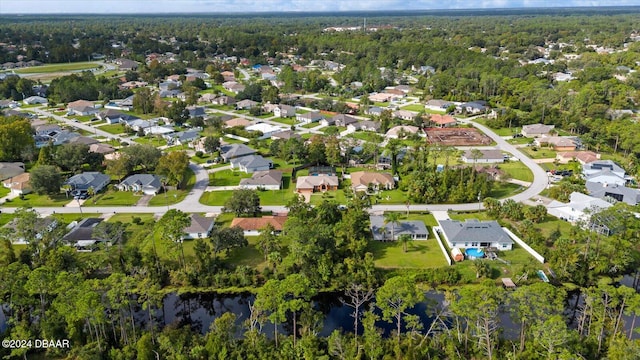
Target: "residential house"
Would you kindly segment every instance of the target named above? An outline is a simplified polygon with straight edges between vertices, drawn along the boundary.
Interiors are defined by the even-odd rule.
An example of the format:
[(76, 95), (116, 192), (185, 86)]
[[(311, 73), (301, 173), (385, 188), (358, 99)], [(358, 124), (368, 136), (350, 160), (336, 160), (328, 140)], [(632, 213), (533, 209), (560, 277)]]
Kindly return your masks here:
[(257, 189), (272, 190), (280, 190), (282, 187), (282, 172), (275, 170), (267, 170), (265, 171), (255, 171), (251, 178), (241, 179), (239, 186), (242, 188), (259, 190)]
[(94, 138), (80, 135), (80, 136), (73, 137), (69, 139), (66, 143), (73, 144), (81, 144), (88, 145), (97, 144), (99, 141)]
[(296, 114), (296, 120), (304, 124), (315, 123), (313, 122), (318, 122), (324, 119), (324, 116), (319, 112), (310, 112), (308, 113), (300, 114)]
[(244, 127), (248, 126), (253, 123), (252, 122), (244, 118), (233, 118), (233, 119), (225, 121), (225, 127), (229, 128), (234, 127)]
[(40, 104), (46, 104), (49, 102), (48, 101), (45, 97), (37, 96), (31, 96), (24, 99), (23, 102), (25, 105)]
[(524, 125), (521, 132), (523, 136), (530, 138), (535, 138), (543, 136), (548, 136), (555, 127), (555, 125), (548, 125), (537, 123), (539, 124)]
[(359, 130), (366, 131), (378, 132), (379, 131), (381, 127), (381, 123), (378, 121), (361, 120), (363, 121), (359, 121), (356, 123), (350, 124), (347, 126), (347, 130), (351, 131), (351, 132)]
[(570, 193), (570, 201), (565, 203), (555, 200), (547, 205), (547, 209), (548, 213), (560, 219), (568, 221), (574, 224), (579, 222), (585, 224), (589, 222), (591, 215), (595, 214), (614, 205), (602, 199), (576, 192)]
[(200, 215), (196, 214), (190, 214), (190, 225), (183, 229), (184, 234), (183, 239), (193, 239), (206, 238), (210, 235), (214, 225), (214, 218), (208, 217), (204, 217)]
[(340, 114), (336, 115), (331, 119), (335, 125), (336, 126), (345, 127), (351, 124), (354, 124), (358, 122), (358, 119), (355, 118), (344, 114)]
[(236, 104), (236, 109), (239, 110), (248, 110), (253, 108), (259, 105), (259, 103), (255, 101), (248, 99), (243, 99), (245, 100), (238, 101)]
[(260, 132), (263, 134), (257, 139), (259, 140), (266, 139), (270, 138), (273, 134), (281, 132), (286, 129), (282, 127), (273, 125), (266, 123), (257, 123), (246, 127), (245, 129), (250, 132)]
[(425, 108), (430, 110), (437, 111), (443, 111), (447, 109), (452, 105), (456, 105), (454, 103), (449, 101), (438, 99), (431, 99), (433, 100), (428, 100), (425, 105)]
[(456, 111), (459, 113), (464, 113), (474, 115), (483, 113), (489, 109), (485, 101), (475, 101), (471, 102), (467, 102), (456, 106)]
[(471, 150), (467, 150), (463, 153), (461, 158), (464, 163), (474, 163), (478, 164), (499, 163), (503, 163), (505, 159), (505, 155), (499, 150), (495, 149), (480, 149), (482, 150), (474, 149), (478, 152)]
[(535, 139), (534, 142), (535, 145), (540, 147), (547, 146), (552, 148), (557, 151), (564, 151), (562, 152), (570, 151), (574, 151), (578, 147), (578, 143), (576, 142), (575, 138), (571, 137), (553, 136), (543, 136)]
[(256, 150), (252, 149), (247, 146), (243, 144), (229, 144), (227, 145), (222, 145), (220, 148), (220, 154), (222, 158), (225, 162), (229, 162), (232, 159), (255, 154)]
[(5, 108), (9, 108), (13, 109), (19, 107), (20, 105), (19, 103), (11, 99), (8, 99), (4, 100), (0, 100), (0, 109)]
[(418, 113), (412, 111), (404, 110), (398, 110), (393, 112), (392, 111), (392, 116), (403, 120), (412, 121), (417, 117)]
[(452, 116), (448, 115), (435, 114), (431, 114), (430, 116), (430, 120), (429, 121), (437, 127), (442, 128), (455, 126), (457, 123), (456, 119)]
[(397, 241), (402, 235), (409, 235), (412, 240), (427, 240), (429, 232), (423, 221), (413, 220), (403, 220), (396, 223), (385, 223), (385, 220), (383, 216), (373, 215), (370, 218), (370, 228), (374, 240), (381, 241)]
[(276, 117), (285, 118), (292, 117), (296, 116), (296, 108), (292, 106), (286, 105), (278, 105), (273, 109), (273, 113)]
[(588, 177), (601, 172), (607, 170), (611, 172), (620, 178), (627, 179), (626, 171), (619, 165), (615, 162), (611, 160), (599, 160), (591, 162), (584, 165), (583, 164), (582, 173), (585, 177)]
[(380, 107), (374, 106), (372, 106), (368, 108), (364, 111), (365, 116), (366, 115), (373, 116), (377, 116), (377, 117), (381, 116), (384, 109)]
[(53, 136), (58, 133), (62, 131), (61, 127), (59, 125), (53, 124), (43, 124), (45, 125), (40, 125), (35, 127), (34, 132), (35, 130), (35, 135), (44, 136)]
[(329, 175), (323, 175), (321, 176), (301, 176), (297, 178), (296, 187), (296, 192), (304, 194), (310, 194), (316, 192), (324, 192), (338, 189), (339, 181), (337, 176)]
[(81, 135), (78, 133), (66, 130), (63, 130), (50, 137), (50, 141), (51, 141), (53, 145), (60, 145), (71, 142), (75, 138), (79, 137)]
[(600, 159), (600, 155), (595, 153), (591, 151), (572, 151), (568, 152), (561, 152), (557, 153), (556, 158), (560, 164), (566, 164), (572, 161), (576, 161), (583, 165), (596, 161)]
[(122, 122), (124, 122), (124, 119), (128, 117), (130, 115), (126, 115), (114, 109), (109, 108), (97, 114), (97, 118), (109, 124), (116, 124)]
[(147, 195), (157, 195), (160, 190), (162, 186), (161, 178), (157, 175), (153, 174), (136, 174), (128, 177), (116, 186), (120, 191), (126, 191), (141, 192)]
[(387, 88), (383, 90), (383, 93), (388, 94), (390, 94), (398, 98), (401, 98), (406, 97), (406, 93), (401, 90), (394, 88)]
[(119, 58), (114, 61), (119, 67), (119, 70), (130, 70), (134, 71), (138, 68), (138, 63), (135, 61), (129, 59), (123, 58)]
[(205, 108), (200, 106), (189, 106), (185, 109), (189, 112), (189, 116), (192, 120), (193, 119), (197, 117), (206, 117), (206, 115)]
[(229, 81), (231, 82), (226, 82), (222, 84), (223, 88), (226, 90), (234, 93), (237, 94), (245, 90), (245, 85), (243, 85), (234, 81)]
[(165, 135), (165, 138), (168, 138), (168, 142), (172, 145), (187, 145), (200, 137), (200, 129), (191, 129), (189, 130)]
[(105, 241), (94, 235), (94, 229), (104, 219), (98, 218), (86, 218), (78, 222), (72, 222), (68, 228), (71, 227), (70, 231), (62, 237), (62, 241), (67, 244), (75, 247), (79, 251), (91, 251), (96, 249), (99, 243), (103, 242)]
[(212, 103), (215, 99), (218, 96), (212, 93), (207, 93), (200, 96), (200, 98), (198, 100), (199, 103)]
[(25, 167), (24, 163), (20, 162), (0, 162), (0, 180), (3, 180), (15, 177), (24, 173), (25, 173)]
[(311, 176), (336, 176), (337, 174), (335, 167), (329, 166), (312, 166), (308, 168), (308, 174)]
[(70, 185), (73, 190), (77, 190), (83, 192), (87, 192), (88, 188), (93, 188), (93, 192), (98, 193), (103, 189), (109, 184), (111, 180), (109, 176), (98, 172), (83, 172), (83, 173), (75, 175), (69, 178), (65, 183), (65, 185)]
[(159, 135), (164, 137), (174, 133), (174, 129), (171, 127), (154, 125), (143, 129), (145, 136), (150, 135)]
[(265, 216), (257, 218), (258, 217), (248, 218), (234, 218), (231, 223), (229, 227), (238, 227), (242, 229), (244, 233), (244, 236), (257, 236), (261, 234), (259, 233), (269, 225), (273, 227), (275, 234), (279, 234), (283, 231), (284, 225), (289, 217), (286, 216)]
[(229, 160), (232, 168), (237, 169), (246, 173), (253, 173), (257, 171), (267, 171), (273, 167), (273, 163), (259, 155), (248, 155)]
[(373, 102), (383, 103), (391, 101), (394, 97), (394, 95), (386, 93), (377, 93), (369, 95), (369, 100)]
[(388, 173), (368, 172), (360, 171), (351, 173), (351, 186), (354, 193), (360, 191), (366, 192), (370, 190), (376, 191), (383, 190), (389, 190), (395, 188), (395, 182), (392, 175)]
[(83, 100), (78, 100), (73, 102), (68, 103), (67, 108), (70, 115), (86, 116), (87, 115), (97, 114), (100, 111), (95, 106), (94, 102)]
[(289, 130), (285, 130), (272, 134), (270, 139), (275, 140), (288, 140), (292, 138), (301, 139), (303, 138), (297, 133), (293, 131)]
[(469, 219), (463, 222), (455, 220), (438, 220), (440, 226), (437, 230), (442, 235), (447, 242), (450, 248), (494, 248), (503, 251), (512, 249), (514, 241), (506, 231), (499, 225), (497, 221), (479, 221), (475, 219)]
[(29, 193), (31, 191), (30, 182), (30, 174), (25, 172), (18, 175), (12, 177), (6, 178), (3, 182), (3, 187), (10, 189), (10, 193), (13, 195), (21, 195)]
[(602, 183), (587, 181), (586, 186), (587, 190), (591, 196), (601, 199), (618, 202), (623, 202), (628, 204), (634, 206), (640, 203), (640, 190), (626, 187), (626, 186), (614, 184)]
[(396, 139), (400, 138), (404, 138), (407, 136), (415, 134), (420, 134), (420, 130), (417, 126), (399, 125), (401, 126), (396, 126), (389, 129), (385, 135), (386, 138), (392, 138)]
[(608, 169), (605, 169), (601, 171), (590, 175), (585, 176), (586, 183), (595, 183), (605, 185), (625, 186), (628, 181), (626, 178), (620, 176), (613, 171)]
[(108, 144), (102, 143), (97, 143), (89, 145), (89, 152), (97, 153), (102, 154), (110, 154), (115, 152), (115, 148), (112, 146)]
[(225, 95), (218, 97), (213, 100), (212, 103), (218, 105), (232, 105), (236, 103), (237, 102), (235, 98), (228, 96)]
[(224, 82), (234, 82), (235, 80), (235, 76), (233, 72), (231, 71), (224, 71), (220, 73), (223, 76)]

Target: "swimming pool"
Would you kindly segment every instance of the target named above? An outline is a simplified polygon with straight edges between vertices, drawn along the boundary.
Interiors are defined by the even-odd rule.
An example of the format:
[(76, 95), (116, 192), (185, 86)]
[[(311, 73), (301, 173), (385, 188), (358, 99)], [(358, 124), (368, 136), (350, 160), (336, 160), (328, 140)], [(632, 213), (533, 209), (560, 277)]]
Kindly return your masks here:
[(484, 253), (481, 249), (475, 248), (467, 248), (465, 251), (466, 256), (470, 259), (483, 258), (485, 254)]

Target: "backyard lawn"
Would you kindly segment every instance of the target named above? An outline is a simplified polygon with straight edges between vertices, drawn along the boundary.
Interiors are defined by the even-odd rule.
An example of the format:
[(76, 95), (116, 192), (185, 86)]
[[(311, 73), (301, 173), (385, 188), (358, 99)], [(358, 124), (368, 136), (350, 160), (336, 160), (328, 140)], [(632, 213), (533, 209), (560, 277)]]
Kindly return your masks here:
[(372, 240), (367, 246), (367, 250), (373, 254), (375, 267), (390, 269), (391, 268), (438, 268), (448, 265), (441, 250), (435, 239), (431, 236), (428, 240), (420, 240), (410, 241), (407, 246), (408, 251), (404, 253), (402, 243), (397, 241), (389, 242), (376, 241)]
[(229, 170), (224, 170), (212, 173), (209, 173), (209, 186), (235, 186), (239, 185), (240, 180), (244, 178), (251, 178), (252, 174), (248, 174), (241, 171)]
[(425, 110), (425, 106), (421, 104), (412, 104), (410, 105), (402, 106), (401, 109), (409, 111), (419, 112)]

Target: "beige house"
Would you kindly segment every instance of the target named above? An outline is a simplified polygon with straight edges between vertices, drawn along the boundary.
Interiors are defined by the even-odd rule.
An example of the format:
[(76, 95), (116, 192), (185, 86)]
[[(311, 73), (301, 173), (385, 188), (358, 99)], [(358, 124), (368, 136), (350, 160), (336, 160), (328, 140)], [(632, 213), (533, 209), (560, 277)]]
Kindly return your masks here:
[(16, 195), (20, 195), (30, 193), (31, 189), (29, 181), (30, 181), (30, 174), (25, 172), (16, 176), (7, 179), (3, 181), (3, 187), (10, 189), (11, 194)]
[(339, 181), (337, 176), (331, 175), (322, 175), (318, 176), (301, 176), (297, 178), (296, 187), (296, 192), (301, 193), (305, 193), (310, 194), (316, 192), (324, 192), (338, 189)]
[(387, 190), (393, 189), (395, 186), (395, 182), (391, 174), (387, 173), (383, 173), (371, 172), (359, 171), (361, 172), (355, 172), (351, 174), (351, 186), (354, 192), (362, 191), (366, 192), (371, 188), (375, 191), (384, 189)]

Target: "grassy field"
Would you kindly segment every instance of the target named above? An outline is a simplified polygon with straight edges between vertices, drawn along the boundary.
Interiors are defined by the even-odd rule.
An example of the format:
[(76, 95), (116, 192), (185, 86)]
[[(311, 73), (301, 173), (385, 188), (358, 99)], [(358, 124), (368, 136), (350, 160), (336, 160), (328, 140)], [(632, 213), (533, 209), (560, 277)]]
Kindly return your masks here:
[(493, 188), (488, 196), (497, 199), (499, 199), (511, 196), (518, 192), (521, 186), (516, 184), (503, 182), (493, 182)]
[[(287, 125), (294, 125), (298, 122), (294, 119), (296, 118), (273, 118), (272, 121)], [(269, 117), (272, 116), (271, 114)]]
[(521, 151), (531, 158), (535, 159), (539, 159), (556, 158), (557, 152), (553, 150), (545, 148), (527, 147), (523, 148), (520, 148)]
[(310, 123), (302, 125), (301, 127), (308, 129), (311, 129), (316, 127), (320, 125), (318, 122), (312, 122), (314, 123)]
[(120, 134), (125, 133), (125, 129), (124, 125), (120, 124), (108, 124), (110, 125), (105, 125), (98, 127), (97, 128), (97, 129), (116, 135)]
[(93, 69), (103, 67), (100, 64), (92, 62), (79, 62), (75, 63), (65, 63), (45, 65), (20, 69), (14, 71), (19, 74), (42, 73), (49, 73), (60, 72), (73, 71)]
[(24, 196), (24, 199), (16, 198), (1, 205), (8, 207), (54, 207), (63, 206), (73, 200), (72, 198), (68, 197), (62, 193), (51, 196), (45, 195), (38, 195), (34, 193), (31, 193)]
[(141, 197), (140, 195), (134, 195), (134, 193), (129, 191), (121, 191), (110, 189), (103, 193), (98, 194), (93, 198), (87, 199), (84, 204), (84, 206), (132, 206), (136, 204)]
[(10, 193), (10, 189), (6, 188), (3, 186), (1, 187), (0, 188), (0, 198), (6, 196)]
[(149, 144), (157, 147), (158, 146), (163, 146), (167, 144), (165, 139), (157, 137), (150, 137), (144, 136), (146, 137), (138, 137), (134, 139), (134, 142), (141, 144)]
[(155, 196), (149, 201), (149, 206), (163, 206), (168, 204), (170, 205), (178, 203), (182, 201), (189, 193), (195, 184), (196, 180), (195, 173), (191, 169), (187, 169), (183, 183), (181, 186), (181, 189), (176, 189), (167, 191), (166, 193), (162, 193)]
[(410, 105), (402, 106), (401, 109), (405, 110), (418, 112), (422, 111), (426, 110), (425, 109), (424, 105), (420, 104), (412, 104)]
[(244, 178), (251, 178), (252, 174), (248, 174), (241, 171), (229, 170), (224, 170), (216, 172), (209, 174), (209, 186), (235, 186), (239, 185), (240, 180)]
[[(270, 190), (258, 191), (258, 195), (260, 198), (260, 203), (262, 206), (281, 205), (285, 204), (296, 195), (293, 190), (289, 189), (290, 183), (290, 175), (284, 174), (283, 179), (284, 189), (280, 190)], [(205, 192), (200, 199), (200, 203), (212, 206), (224, 206), (225, 202), (233, 195), (233, 190), (227, 191), (219, 191)]]
[(530, 169), (525, 166), (522, 162), (518, 161), (510, 161), (498, 165), (499, 169), (504, 171), (513, 179), (529, 182), (533, 182), (533, 174)]
[(524, 137), (520, 137), (522, 138), (512, 138), (507, 140), (508, 143), (515, 145), (529, 144), (533, 143), (533, 139), (528, 138)]

